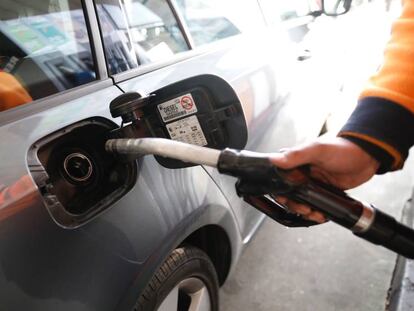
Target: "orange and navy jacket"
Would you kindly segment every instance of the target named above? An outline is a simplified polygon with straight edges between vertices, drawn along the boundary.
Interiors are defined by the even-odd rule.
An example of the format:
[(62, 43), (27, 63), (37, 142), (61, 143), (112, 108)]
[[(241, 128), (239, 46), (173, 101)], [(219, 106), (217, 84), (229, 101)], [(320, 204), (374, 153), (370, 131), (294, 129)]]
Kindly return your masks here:
[(0, 71), (0, 112), (32, 101), (32, 98), (19, 81), (12, 75), (6, 72)]
[(386, 47), (384, 54), (384, 61), (378, 72), (370, 79), (368, 84), (361, 94), (356, 108), (338, 135), (352, 141), (369, 153), (381, 163), (378, 173), (382, 173), (402, 168), (410, 147), (414, 144), (414, 0), (405, 0), (403, 6), (402, 16), (393, 23), (391, 38)]

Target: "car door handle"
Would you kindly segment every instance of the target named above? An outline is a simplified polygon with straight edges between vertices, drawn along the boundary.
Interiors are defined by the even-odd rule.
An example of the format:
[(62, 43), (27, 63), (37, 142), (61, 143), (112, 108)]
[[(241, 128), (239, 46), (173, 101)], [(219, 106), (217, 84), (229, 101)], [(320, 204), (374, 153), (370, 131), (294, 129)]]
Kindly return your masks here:
[(305, 49), (301, 51), (297, 57), (297, 60), (300, 61), (304, 61), (310, 59), (312, 56), (312, 54), (310, 50), (306, 49)]

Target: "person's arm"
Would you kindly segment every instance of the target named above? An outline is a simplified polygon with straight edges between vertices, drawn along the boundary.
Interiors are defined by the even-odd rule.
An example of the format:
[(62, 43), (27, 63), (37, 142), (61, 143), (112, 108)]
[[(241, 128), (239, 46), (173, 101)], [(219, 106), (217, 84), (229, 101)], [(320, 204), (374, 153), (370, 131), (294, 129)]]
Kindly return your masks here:
[[(318, 139), (306, 145), (293, 148), (274, 156), (272, 160), (276, 166), (287, 169), (307, 164), (311, 167), (311, 176), (344, 190), (358, 186), (369, 180), (375, 174), (400, 169), (403, 165), (409, 149), (414, 143), (414, 0), (406, 0), (402, 15), (394, 24), (391, 39), (387, 45), (384, 56), (384, 62), (377, 74), (372, 77), (367, 87), (362, 93), (357, 107), (336, 138)], [(323, 214), (314, 211), (308, 206), (280, 197), (279, 202), (285, 204), (292, 210), (311, 220), (322, 222), (326, 220)]]
[(414, 143), (414, 19), (414, 0), (408, 0), (404, 3), (402, 15), (393, 25), (391, 38), (386, 47), (384, 54), (384, 60), (380, 69), (371, 79), (359, 98), (358, 105), (353, 113), (338, 135), (355, 143), (370, 154), (381, 163), (378, 173), (401, 169), (408, 154), (408, 150)]

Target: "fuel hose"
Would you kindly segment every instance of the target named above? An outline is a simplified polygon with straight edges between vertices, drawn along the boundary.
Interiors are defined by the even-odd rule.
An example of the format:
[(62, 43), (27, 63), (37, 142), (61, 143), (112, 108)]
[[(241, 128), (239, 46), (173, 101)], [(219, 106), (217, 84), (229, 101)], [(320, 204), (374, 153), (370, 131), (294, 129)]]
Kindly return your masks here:
[[(341, 190), (311, 178), (303, 169), (283, 170), (273, 165), (269, 158), (271, 154), (235, 150), (231, 149), (219, 150), (187, 144), (182, 142), (159, 138), (142, 138), (138, 139), (112, 139), (107, 141), (105, 149), (109, 152), (138, 157), (149, 154), (167, 157), (183, 161), (217, 168), (220, 173), (233, 176), (239, 179), (237, 190), (240, 196), (275, 194), (281, 194), (289, 198), (308, 205), (324, 214), (330, 220), (350, 230), (357, 236), (375, 244), (381, 245), (390, 250), (409, 258), (414, 259), (414, 230), (399, 222), (394, 218), (371, 205), (354, 199)], [(245, 200), (254, 205), (255, 200)], [(265, 213), (273, 218), (271, 213)], [(254, 207), (261, 209), (259, 205)]]

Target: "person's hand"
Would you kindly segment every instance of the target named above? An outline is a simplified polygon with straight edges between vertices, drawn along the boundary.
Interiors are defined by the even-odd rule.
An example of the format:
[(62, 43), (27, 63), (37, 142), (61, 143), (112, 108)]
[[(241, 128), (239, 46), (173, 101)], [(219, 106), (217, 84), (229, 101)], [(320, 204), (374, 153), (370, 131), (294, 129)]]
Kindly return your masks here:
[[(379, 162), (354, 143), (342, 138), (336, 137), (334, 138), (320, 138), (306, 145), (289, 149), (285, 149), (283, 152), (272, 155), (271, 161), (278, 167), (285, 169), (291, 169), (303, 165), (309, 164), (311, 176), (326, 183), (337, 187), (343, 190), (350, 189), (362, 184), (370, 179), (376, 172), (379, 166)], [(285, 205), (292, 211), (302, 215), (304, 218), (321, 223), (326, 221), (324, 215), (311, 209), (309, 206), (295, 202), (284, 197), (277, 197), (277, 201)]]

